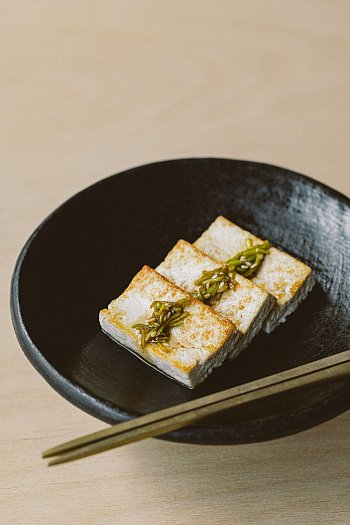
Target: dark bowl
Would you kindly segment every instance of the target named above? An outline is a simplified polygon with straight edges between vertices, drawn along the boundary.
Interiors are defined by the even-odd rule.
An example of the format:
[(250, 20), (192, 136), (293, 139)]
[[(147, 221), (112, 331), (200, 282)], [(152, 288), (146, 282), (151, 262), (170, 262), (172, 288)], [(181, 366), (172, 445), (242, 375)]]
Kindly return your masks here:
[[(14, 328), (22, 348), (33, 365), (58, 392), (78, 407), (108, 423), (113, 423), (192, 399), (349, 349), (350, 344), (350, 202), (348, 198), (309, 178), (275, 166), (245, 161), (210, 158), (196, 158), (166, 161), (141, 166), (107, 178), (78, 193), (53, 212), (34, 232), (22, 250), (13, 275), (11, 305)], [(227, 361), (208, 378), (204, 384), (191, 391), (149, 367), (103, 334), (98, 325), (98, 312), (123, 291), (137, 271), (145, 264), (155, 267), (180, 237), (193, 242), (218, 215), (223, 215), (309, 264), (315, 270), (317, 285), (293, 315), (270, 335), (260, 333), (236, 361)], [(337, 415), (350, 407), (350, 382), (342, 380), (326, 386), (318, 386), (300, 394), (278, 397), (253, 406), (217, 415), (200, 423), (165, 435), (165, 439), (192, 443), (235, 444), (269, 439), (303, 430)]]

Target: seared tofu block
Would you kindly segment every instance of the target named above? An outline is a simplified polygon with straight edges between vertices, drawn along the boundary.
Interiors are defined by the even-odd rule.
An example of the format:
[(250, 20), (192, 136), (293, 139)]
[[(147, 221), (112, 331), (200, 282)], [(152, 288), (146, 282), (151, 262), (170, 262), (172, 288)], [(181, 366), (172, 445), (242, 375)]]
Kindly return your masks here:
[[(148, 266), (144, 266), (133, 279), (127, 289), (105, 309), (100, 312), (99, 319), (102, 330), (114, 340), (137, 355), (160, 371), (191, 389), (203, 381), (214, 368), (221, 365), (224, 360), (231, 352), (240, 334), (232, 322), (217, 315), (210, 307), (195, 299)], [(187, 314), (182, 323), (170, 329), (168, 342), (149, 342), (142, 345), (141, 336), (138, 330), (134, 328), (134, 324), (145, 324), (152, 316), (151, 304), (157, 301), (177, 302), (186, 299), (184, 310)]]
[[(266, 332), (270, 333), (279, 323), (284, 322), (287, 316), (292, 313), (306, 296), (315, 284), (315, 277), (310, 267), (288, 254), (271, 246), (270, 252), (264, 259), (256, 274), (251, 280), (276, 298), (276, 304), (267, 318), (263, 327)], [(247, 240), (251, 238), (253, 245), (264, 242), (259, 238), (221, 216), (216, 219), (194, 244), (198, 248), (217, 261), (222, 262), (234, 257), (239, 252), (245, 250)]]
[[(249, 280), (236, 273), (231, 287), (210, 304), (214, 311), (234, 323), (242, 334), (231, 354), (231, 358), (236, 357), (245, 348), (260, 329), (266, 317), (275, 303), (275, 298)], [(184, 290), (192, 294), (196, 292), (196, 287), (195, 283), (205, 271), (211, 271), (219, 267), (218, 262), (213, 259), (191, 244), (181, 239), (168, 254), (165, 259), (155, 270)]]

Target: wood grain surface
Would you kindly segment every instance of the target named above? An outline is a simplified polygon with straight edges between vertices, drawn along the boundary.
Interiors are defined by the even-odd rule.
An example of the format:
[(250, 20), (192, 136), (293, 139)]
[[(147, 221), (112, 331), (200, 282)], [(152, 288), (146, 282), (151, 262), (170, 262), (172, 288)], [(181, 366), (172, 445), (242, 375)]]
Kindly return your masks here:
[(8, 303), (9, 284), (16, 257), (29, 234), (51, 210), (78, 190), (114, 172), (143, 163), (168, 158), (196, 156), (221, 156), (269, 162), (305, 173), (350, 195), (349, 152), (350, 110), (350, 5), (347, 0), (309, 1), (258, 0), (246, 1), (83, 1), (3, 0), (0, 7), (1, 81), (1, 215), (0, 228), (1, 329), (0, 524), (204, 524), (350, 524), (350, 502), (349, 412), (309, 431), (272, 442), (232, 447), (207, 447), (148, 440), (78, 462), (48, 469), (40, 458), (41, 451), (57, 443), (102, 428), (102, 424), (69, 404), (51, 389), (26, 360), (12, 332)]

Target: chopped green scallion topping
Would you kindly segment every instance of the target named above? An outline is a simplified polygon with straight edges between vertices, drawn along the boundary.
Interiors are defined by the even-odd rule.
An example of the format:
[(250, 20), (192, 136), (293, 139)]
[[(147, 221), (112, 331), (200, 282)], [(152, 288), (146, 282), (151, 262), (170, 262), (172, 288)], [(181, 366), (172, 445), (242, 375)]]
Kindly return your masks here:
[(210, 305), (221, 297), (224, 292), (233, 287), (233, 283), (235, 272), (234, 270), (230, 270), (226, 264), (223, 266), (210, 271), (203, 271), (201, 277), (193, 283), (199, 288), (193, 294), (195, 298), (208, 305)]
[(247, 249), (238, 253), (227, 261), (226, 262), (229, 271), (234, 271), (247, 278), (255, 276), (265, 256), (270, 253), (270, 242), (267, 240), (260, 244), (253, 246), (253, 242), (252, 239), (247, 239)]
[(183, 323), (184, 319), (189, 315), (188, 312), (184, 312), (184, 308), (190, 301), (186, 298), (175, 302), (163, 301), (155, 301), (149, 306), (153, 311), (151, 318), (144, 323), (137, 323), (131, 327), (140, 333), (141, 346), (143, 349), (147, 343), (164, 343), (168, 341), (170, 336), (170, 329)]

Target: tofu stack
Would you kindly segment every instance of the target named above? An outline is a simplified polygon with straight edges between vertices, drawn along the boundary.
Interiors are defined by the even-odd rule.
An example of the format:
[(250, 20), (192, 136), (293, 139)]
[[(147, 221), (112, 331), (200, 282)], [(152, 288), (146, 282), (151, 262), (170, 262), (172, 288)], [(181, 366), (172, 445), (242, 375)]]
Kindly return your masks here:
[[(99, 319), (102, 330), (115, 341), (134, 353), (148, 364), (191, 389), (203, 382), (214, 368), (220, 366), (227, 357), (236, 358), (262, 327), (268, 334), (291, 314), (312, 288), (315, 282), (315, 277), (310, 267), (286, 253), (268, 245), (255, 247), (263, 241), (220, 215), (193, 245), (183, 240), (178, 241), (155, 271), (146, 265), (138, 272), (124, 292), (109, 304), (108, 308), (100, 311)], [(252, 277), (246, 278), (240, 272)]]
[[(199, 301), (148, 266), (144, 266), (137, 274), (123, 293), (109, 304), (108, 308), (100, 311), (99, 320), (103, 331), (114, 340), (133, 352), (165, 374), (190, 388), (194, 387), (203, 381), (214, 368), (221, 365), (224, 360), (232, 351), (240, 337), (240, 333), (231, 321), (220, 316), (213, 309)], [(188, 300), (185, 308), (187, 316), (180, 325), (171, 328), (169, 339), (166, 343), (153, 343), (142, 346), (140, 336), (133, 326), (138, 323), (145, 323), (152, 315), (151, 304), (155, 301), (165, 301), (176, 302), (184, 299)]]
[[(241, 336), (230, 355), (231, 359), (237, 357), (259, 331), (265, 319), (276, 302), (275, 298), (251, 281), (236, 273), (232, 286), (217, 299), (210, 304), (214, 312), (233, 322), (240, 332)], [(218, 262), (213, 259), (194, 246), (181, 239), (168, 254), (163, 262), (155, 270), (187, 292), (193, 294), (196, 289), (195, 283), (201, 276), (203, 271), (212, 271), (218, 267)]]
[[(284, 322), (287, 316), (293, 312), (310, 291), (315, 283), (315, 277), (310, 267), (288, 254), (270, 246), (270, 253), (266, 255), (257, 273), (251, 280), (255, 284), (261, 287), (267, 292), (275, 297), (276, 303), (263, 325), (264, 330), (269, 333), (273, 331), (279, 323)], [(260, 238), (241, 228), (220, 215), (199, 238), (194, 244), (198, 248), (221, 264), (247, 248), (246, 243), (249, 238), (253, 241), (253, 245), (263, 242)]]

